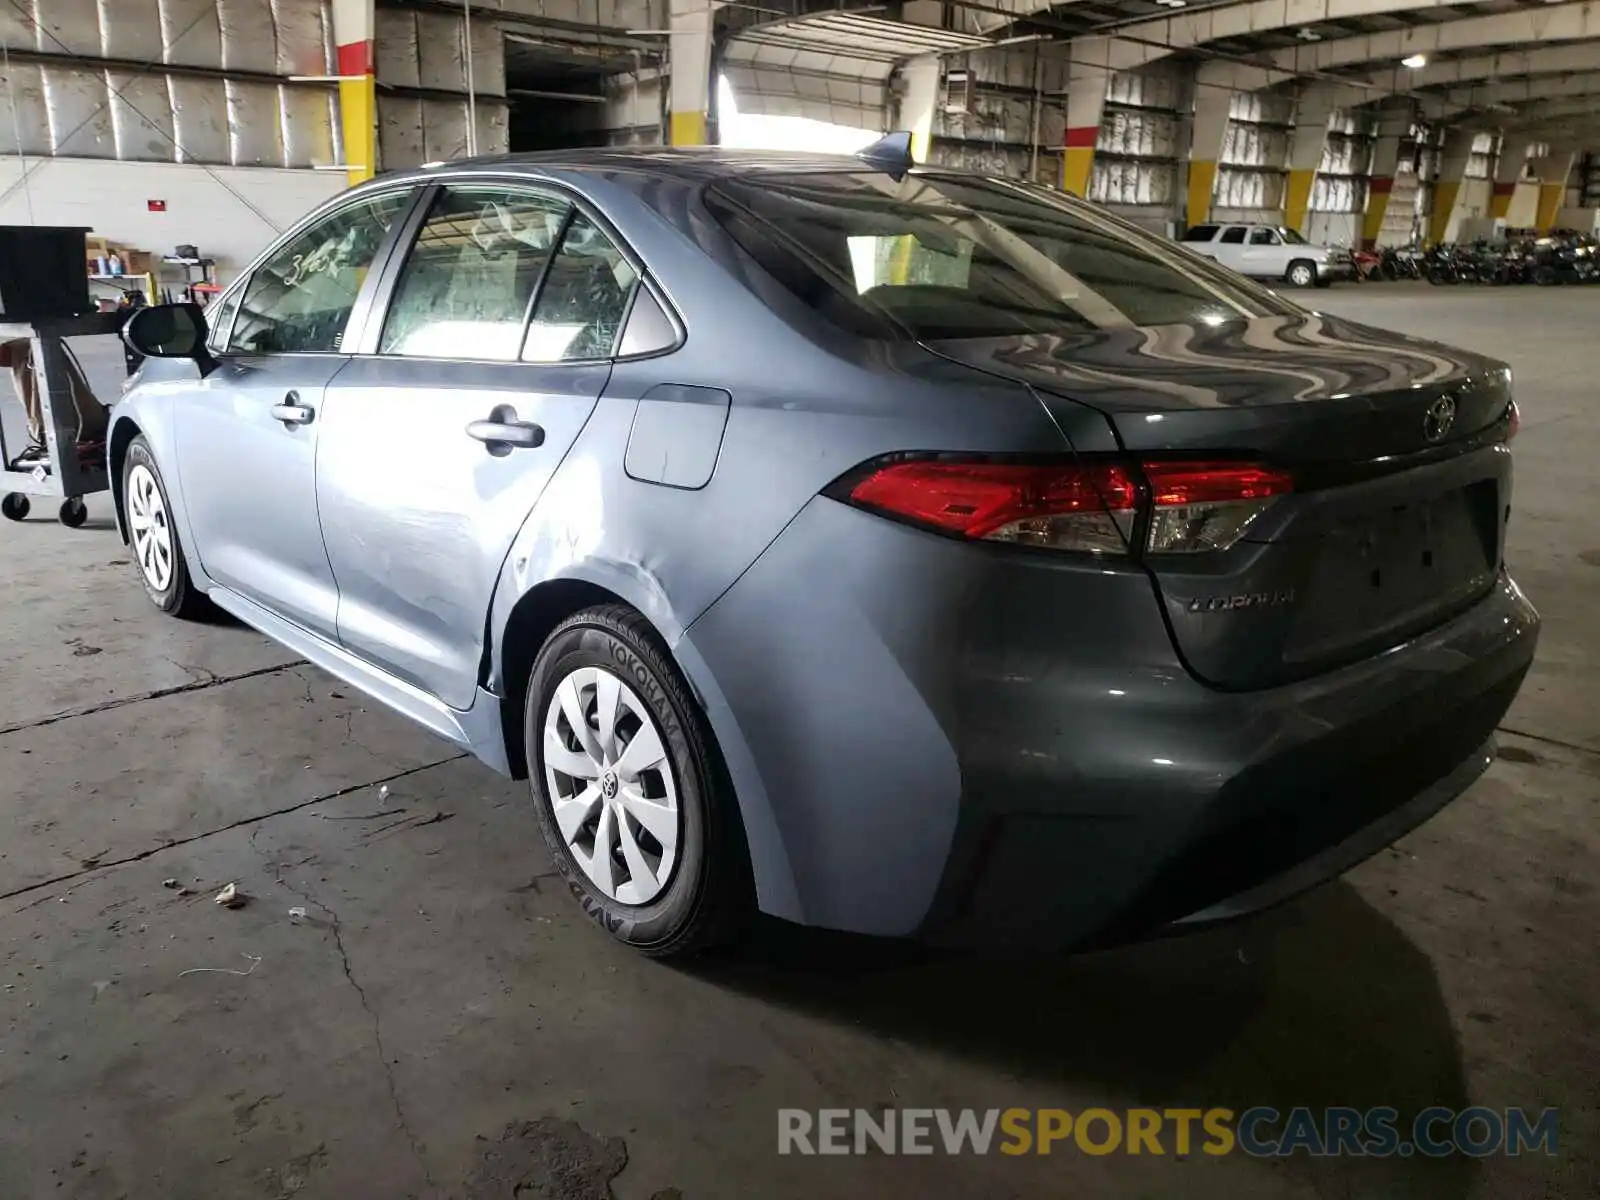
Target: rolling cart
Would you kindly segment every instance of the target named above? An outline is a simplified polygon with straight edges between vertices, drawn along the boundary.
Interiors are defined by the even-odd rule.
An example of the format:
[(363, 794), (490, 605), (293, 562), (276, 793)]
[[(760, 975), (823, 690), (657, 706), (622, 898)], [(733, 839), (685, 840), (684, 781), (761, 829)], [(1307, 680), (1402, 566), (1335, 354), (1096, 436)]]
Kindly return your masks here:
[(47, 453), (45, 459), (14, 465), (18, 451), (6, 445), (3, 424), (0, 434), (0, 514), (12, 521), (24, 520), (31, 508), (31, 496), (59, 500), (58, 517), (62, 524), (76, 529), (88, 518), (84, 496), (109, 490), (107, 466), (103, 452), (86, 461), (80, 455), (77, 443), (76, 413), (67, 378), (67, 351), (62, 340), (68, 337), (118, 333), (122, 318), (118, 313), (94, 313), (74, 317), (42, 318), (29, 322), (0, 322), (0, 341), (22, 338), (31, 339)]

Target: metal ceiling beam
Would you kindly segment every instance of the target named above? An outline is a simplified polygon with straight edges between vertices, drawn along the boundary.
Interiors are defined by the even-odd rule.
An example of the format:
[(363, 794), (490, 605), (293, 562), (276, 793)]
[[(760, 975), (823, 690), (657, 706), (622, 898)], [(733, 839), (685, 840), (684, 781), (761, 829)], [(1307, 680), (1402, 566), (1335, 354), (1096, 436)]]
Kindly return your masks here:
[(1538, 45), (1600, 39), (1600, 8), (1585, 2), (1539, 6), (1348, 38), (1309, 43), (1262, 55), (1263, 65), (1281, 72), (1297, 74), (1371, 64), (1389, 64), (1387, 70), (1398, 79), (1410, 75), (1413, 87), (1422, 85), (1428, 69), (1412, 72), (1399, 66), (1401, 59), (1418, 54), (1430, 56), (1442, 53), (1502, 46)]
[[(1309, 26), (1346, 18), (1431, 10), (1454, 11), (1444, 0), (1246, 0), (1246, 2), (1130, 23), (1107, 35), (1077, 39), (1073, 47), (1073, 59), (1115, 71), (1134, 69), (1180, 51), (1200, 48), (1217, 41)], [(1306, 44), (1262, 55), (1259, 61), (1296, 74), (1307, 74), (1354, 62), (1401, 58), (1413, 53), (1449, 48), (1449, 38), (1439, 39), (1439, 31), (1486, 22), (1496, 22), (1501, 35), (1491, 40), (1467, 41), (1464, 45), (1511, 44), (1568, 38), (1579, 35), (1544, 32), (1574, 22), (1595, 30), (1581, 36), (1600, 35), (1600, 13), (1590, 14), (1587, 2), (1531, 8), (1479, 18), (1458, 18), (1439, 24), (1424, 24), (1387, 32)], [(1359, 57), (1339, 63), (1322, 54), (1325, 47), (1368, 43)]]
[(1547, 101), (1600, 95), (1600, 69), (1587, 72), (1561, 76), (1548, 76), (1480, 84), (1473, 86), (1448, 89), (1422, 98), (1425, 111), (1431, 108), (1444, 112), (1504, 105), (1520, 107), (1524, 105)]

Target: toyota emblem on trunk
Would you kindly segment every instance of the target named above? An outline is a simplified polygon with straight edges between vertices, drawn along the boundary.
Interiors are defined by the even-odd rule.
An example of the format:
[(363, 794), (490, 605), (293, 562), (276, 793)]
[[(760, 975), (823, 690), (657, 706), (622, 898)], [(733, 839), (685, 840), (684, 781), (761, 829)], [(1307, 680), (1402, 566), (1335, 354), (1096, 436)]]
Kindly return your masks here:
[(1427, 410), (1424, 416), (1424, 438), (1431, 443), (1441, 441), (1449, 432), (1453, 425), (1457, 409), (1457, 402), (1453, 396), (1445, 395), (1436, 400)]

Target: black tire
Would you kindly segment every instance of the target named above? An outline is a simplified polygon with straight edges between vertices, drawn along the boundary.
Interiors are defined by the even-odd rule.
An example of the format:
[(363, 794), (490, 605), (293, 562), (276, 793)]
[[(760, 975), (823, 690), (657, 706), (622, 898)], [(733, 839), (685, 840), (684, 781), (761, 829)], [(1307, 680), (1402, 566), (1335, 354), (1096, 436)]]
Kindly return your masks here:
[[(664, 645), (648, 622), (634, 610), (618, 604), (587, 609), (563, 621), (550, 635), (534, 661), (525, 700), (524, 735), (532, 795), (541, 833), (557, 869), (584, 910), (614, 938), (654, 958), (683, 957), (733, 939), (754, 908), (748, 853), (736, 800), (711, 731)], [(574, 669), (596, 667), (622, 679), (653, 715), (677, 783), (680, 823), (677, 862), (664, 892), (645, 905), (619, 903), (600, 890), (577, 863), (557, 827), (545, 777), (543, 721), (559, 685)]]
[[(1297, 287), (1311, 287), (1317, 284), (1319, 277), (1319, 273), (1314, 263), (1308, 260), (1300, 259), (1291, 261), (1286, 271), (1286, 281)], [(1301, 274), (1301, 278), (1297, 279), (1297, 274)]]
[(9, 520), (17, 522), (25, 520), (31, 509), (31, 504), (28, 497), (20, 493), (11, 493), (5, 495), (0, 502), (0, 514)]
[(69, 528), (79, 528), (86, 522), (88, 515), (87, 506), (81, 498), (70, 498), (63, 501), (58, 510), (58, 519), (61, 524)]
[[(204, 595), (195, 588), (189, 573), (176, 524), (169, 520), (167, 526), (172, 552), (172, 566), (166, 587), (156, 588), (140, 564), (133, 540), (129, 540), (129, 551), (141, 583), (154, 604), (165, 613), (184, 619), (193, 619), (208, 616), (213, 610)], [(164, 512), (170, 519), (173, 509), (162, 475), (147, 441), (141, 434), (130, 443), (124, 463), (121, 484), (124, 508), (128, 505), (128, 482), (136, 467), (146, 468), (154, 478)]]

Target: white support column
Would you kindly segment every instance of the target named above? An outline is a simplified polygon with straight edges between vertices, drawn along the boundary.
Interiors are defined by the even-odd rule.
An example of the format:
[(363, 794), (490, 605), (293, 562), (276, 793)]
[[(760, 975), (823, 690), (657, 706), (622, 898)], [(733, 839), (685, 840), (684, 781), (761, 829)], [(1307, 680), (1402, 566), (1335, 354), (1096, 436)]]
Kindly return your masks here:
[(928, 161), (942, 75), (941, 59), (935, 55), (924, 55), (909, 60), (902, 68), (902, 90), (897, 128), (911, 133), (913, 159), (918, 162)]
[(1527, 153), (1532, 140), (1526, 133), (1507, 133), (1502, 136), (1499, 153), (1497, 157), (1491, 200), (1491, 216), (1498, 219), (1506, 219), (1527, 160)]
[(1329, 123), (1343, 90), (1324, 84), (1311, 84), (1302, 93), (1296, 106), (1296, 122), (1292, 140), (1286, 189), (1284, 222), (1287, 227), (1305, 234), (1314, 182), (1325, 150)]
[(1434, 182), (1433, 205), (1430, 220), (1428, 242), (1436, 245), (1444, 242), (1465, 176), (1473, 145), (1479, 132), (1475, 127), (1451, 126), (1446, 132), (1440, 158), (1439, 170)]
[(710, 74), (714, 8), (713, 0), (672, 0), (669, 18), (669, 143), (673, 146), (706, 145), (711, 83)]
[(1233, 64), (1210, 62), (1201, 65), (1196, 72), (1194, 108), (1187, 169), (1185, 220), (1188, 227), (1203, 223), (1210, 218), (1220, 157), (1226, 135), (1232, 98), (1235, 93), (1232, 83)]
[(1368, 199), (1363, 221), (1362, 244), (1365, 249), (1373, 249), (1382, 230), (1397, 170), (1400, 144), (1408, 136), (1412, 123), (1412, 110), (1408, 104), (1390, 106), (1381, 113), (1378, 135), (1374, 147), (1373, 164), (1369, 178)]
[(1079, 196), (1087, 196), (1110, 72), (1103, 66), (1078, 61), (1075, 57), (1069, 65), (1066, 127), (1064, 137), (1061, 183), (1063, 190)]
[(1571, 172), (1578, 157), (1578, 148), (1568, 143), (1555, 143), (1550, 145), (1548, 155), (1534, 166), (1541, 180), (1535, 228), (1541, 233), (1547, 233), (1554, 228), (1563, 204)]

